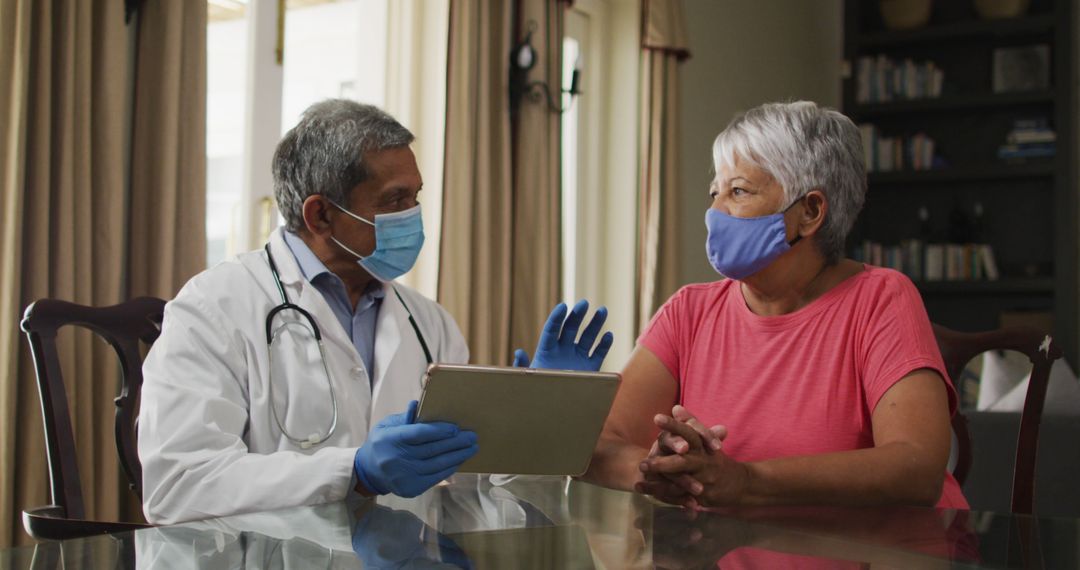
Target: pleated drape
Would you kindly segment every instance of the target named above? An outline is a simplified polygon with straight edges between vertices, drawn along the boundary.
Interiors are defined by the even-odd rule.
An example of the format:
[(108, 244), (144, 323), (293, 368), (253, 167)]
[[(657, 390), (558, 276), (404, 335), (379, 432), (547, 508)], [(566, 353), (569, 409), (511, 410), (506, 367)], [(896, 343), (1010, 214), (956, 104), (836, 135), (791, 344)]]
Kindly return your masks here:
[[(546, 97), (539, 101), (527, 98), (522, 101), (513, 124), (514, 156), (514, 234), (511, 282), (510, 348), (524, 348), (531, 354), (536, 344), (540, 330), (551, 309), (560, 299), (561, 273), (561, 114), (551, 109)], [(544, 81), (557, 105), (562, 103), (562, 48), (564, 3), (556, 0), (521, 0), (517, 17), (520, 30), (536, 27), (531, 37), (540, 59), (531, 71), (530, 79)]]
[(140, 10), (136, 63), (136, 74), (131, 163), (131, 184), (130, 255), (127, 266), (129, 278), (128, 296), (151, 295), (170, 299), (188, 278), (204, 268), (206, 263), (205, 196), (206, 174), (206, 6), (204, 2), (146, 1)]
[(509, 356), (509, 340), (513, 201), (508, 86), (511, 16), (511, 2), (474, 2), (467, 0), (451, 0), (447, 79), (447, 99), (442, 234), (439, 269), (438, 301), (454, 316), (467, 340), (473, 363), (505, 364)]
[[(0, 546), (29, 542), (19, 522), (21, 509), (48, 504), (48, 478), (40, 406), (28, 346), (17, 325), (24, 308), (39, 298), (56, 298), (94, 306), (112, 305), (134, 294), (150, 293), (168, 297), (205, 262), (204, 212), (205, 190), (205, 4), (149, 1), (142, 4), (147, 12), (184, 10), (161, 18), (147, 17), (140, 41), (140, 66), (157, 68), (157, 73), (143, 73), (136, 81), (141, 135), (131, 136), (133, 33), (125, 24), (123, 3), (112, 0), (10, 0), (0, 3), (0, 178), (2, 193), (0, 267)], [(119, 468), (114, 439), (113, 402), (117, 389), (117, 367), (113, 350), (87, 331), (63, 329), (57, 339), (71, 413), (88, 517), (104, 520), (133, 520), (141, 511)], [(141, 159), (159, 176), (128, 185), (128, 166)], [(129, 159), (129, 148), (139, 151)], [(166, 79), (176, 72), (180, 80)]]
[(523, 99), (515, 117), (510, 117), (509, 58), (511, 48), (530, 24), (536, 27), (531, 39), (539, 57), (529, 79), (546, 81), (557, 102), (561, 88), (561, 25), (564, 3), (545, 0), (478, 2), (455, 0), (451, 3), (450, 46), (448, 51), (446, 143), (441, 254), (439, 270), (439, 301), (453, 314), (466, 336), (474, 363), (507, 364), (515, 347), (532, 351), (545, 318), (560, 296), (560, 116), (549, 108), (546, 100)]
[(682, 0), (642, 0), (642, 45), (640, 101), (639, 200), (637, 274), (637, 305), (635, 313), (635, 329), (640, 332), (658, 308), (679, 286), (678, 261), (680, 257), (679, 220), (681, 189), (679, 171), (679, 65), (688, 55)]

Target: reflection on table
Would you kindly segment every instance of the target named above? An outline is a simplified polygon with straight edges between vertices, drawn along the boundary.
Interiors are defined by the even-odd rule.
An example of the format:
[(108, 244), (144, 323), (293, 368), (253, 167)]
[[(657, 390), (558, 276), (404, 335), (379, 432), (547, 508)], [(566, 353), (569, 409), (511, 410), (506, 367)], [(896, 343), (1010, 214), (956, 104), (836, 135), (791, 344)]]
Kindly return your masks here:
[(694, 512), (655, 503), (644, 496), (618, 492), (560, 478), (518, 478), (497, 486), (486, 478), (465, 476), (414, 499), (351, 497), (344, 502), (229, 517), (0, 552), (0, 569), (13, 568), (513, 568), (775, 568), (944, 567), (1076, 567), (1080, 532), (1076, 519), (1037, 518), (917, 508), (865, 509), (794, 507), (757, 507)]

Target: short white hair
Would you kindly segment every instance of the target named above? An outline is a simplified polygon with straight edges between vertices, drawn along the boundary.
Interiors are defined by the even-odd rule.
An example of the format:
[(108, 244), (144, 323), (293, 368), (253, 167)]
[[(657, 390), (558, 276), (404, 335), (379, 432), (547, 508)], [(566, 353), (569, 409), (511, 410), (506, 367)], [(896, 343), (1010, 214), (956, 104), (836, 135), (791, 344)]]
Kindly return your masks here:
[(828, 209), (823, 225), (815, 236), (818, 247), (829, 263), (836, 263), (844, 254), (846, 238), (864, 204), (867, 186), (861, 139), (858, 128), (849, 118), (834, 110), (809, 101), (797, 101), (788, 103), (770, 103), (762, 105), (736, 117), (715, 140), (713, 147), (714, 166), (718, 174), (722, 167), (733, 168), (736, 157), (765, 170), (781, 184), (785, 193), (785, 209), (812, 190), (819, 190), (825, 195)]

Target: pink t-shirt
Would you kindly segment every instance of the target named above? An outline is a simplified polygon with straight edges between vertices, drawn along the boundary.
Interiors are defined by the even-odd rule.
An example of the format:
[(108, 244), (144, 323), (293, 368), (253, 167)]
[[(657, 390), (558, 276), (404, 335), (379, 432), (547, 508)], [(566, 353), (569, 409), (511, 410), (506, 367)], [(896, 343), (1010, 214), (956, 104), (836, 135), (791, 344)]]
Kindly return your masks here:
[[(895, 271), (866, 265), (865, 270), (849, 278), (803, 308), (786, 315), (765, 317), (754, 314), (746, 305), (738, 280), (726, 280), (684, 287), (661, 307), (638, 341), (658, 357), (679, 383), (679, 402), (706, 425), (724, 424), (729, 430), (724, 450), (736, 460), (751, 461), (873, 447), (871, 415), (880, 398), (898, 381), (919, 368), (933, 369), (945, 380), (951, 414), (956, 408), (956, 396), (945, 370), (920, 294), (908, 278)], [(938, 508), (969, 508), (955, 479), (947, 472)]]

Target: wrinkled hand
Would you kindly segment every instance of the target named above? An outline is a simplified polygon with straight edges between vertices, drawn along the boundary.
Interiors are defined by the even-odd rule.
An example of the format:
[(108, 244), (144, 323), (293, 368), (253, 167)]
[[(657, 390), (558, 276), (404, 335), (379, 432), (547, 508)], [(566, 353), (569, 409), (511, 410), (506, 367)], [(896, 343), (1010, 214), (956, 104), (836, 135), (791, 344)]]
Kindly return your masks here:
[[(675, 405), (672, 410), (671, 418), (692, 427), (699, 437), (705, 452), (710, 453), (721, 450), (723, 440), (727, 435), (727, 428), (722, 425), (707, 427), (682, 405)], [(665, 421), (663, 415), (657, 415), (653, 420), (661, 430), (654, 447), (658, 453), (663, 455), (678, 454), (684, 454), (690, 450), (690, 444), (686, 439), (663, 428), (660, 422)]]
[(369, 490), (377, 494), (391, 493), (404, 497), (415, 497), (451, 475), (479, 449), (475, 432), (461, 430), (453, 424), (444, 422), (415, 423), (417, 401), (411, 401), (406, 412), (389, 416), (375, 426), (362, 446), (357, 450), (354, 460), (354, 469), (360, 482)]
[(658, 414), (654, 420), (662, 431), (649, 455), (640, 465), (644, 480), (635, 485), (635, 491), (652, 495), (662, 501), (691, 508), (737, 504), (744, 494), (749, 483), (749, 472), (746, 466), (731, 459), (721, 450), (722, 440), (728, 434), (724, 425), (706, 428), (683, 408), (677, 405), (673, 413), (684, 419)]
[[(643, 473), (644, 482), (651, 483), (652, 494), (658, 499), (668, 503), (682, 505), (688, 508), (696, 508), (698, 504), (696, 497), (690, 492), (703, 486), (690, 475), (683, 473), (671, 475), (664, 475), (657, 473)], [(722, 425), (707, 427), (681, 405), (675, 405), (672, 411), (672, 418), (693, 428), (699, 437), (690, 441), (698, 441), (704, 453), (711, 454), (722, 449), (722, 441), (727, 435), (727, 428)], [(650, 450), (647, 458), (687, 454), (691, 449), (691, 445), (685, 438), (663, 428), (668, 417), (658, 414), (653, 420), (661, 430)], [(640, 492), (645, 492), (643, 485), (639, 484), (634, 487)]]
[[(603, 334), (594, 350), (593, 345), (607, 317), (607, 308), (602, 306), (597, 309), (591, 321), (582, 333), (581, 338), (577, 339), (578, 330), (588, 311), (589, 305), (587, 301), (582, 300), (575, 304), (568, 317), (566, 304), (561, 303), (554, 308), (544, 326), (530, 367), (535, 368), (587, 371), (598, 371), (613, 342), (613, 335), (610, 331)], [(513, 365), (519, 367), (530, 366), (529, 356), (523, 349), (516, 349), (514, 356)]]
[[(408, 511), (400, 511), (379, 505), (371, 504), (369, 509), (358, 519), (351, 538), (353, 550), (365, 568), (472, 568), (468, 558), (458, 545), (451, 539), (439, 533)], [(428, 548), (437, 544), (437, 555), (436, 548)]]

